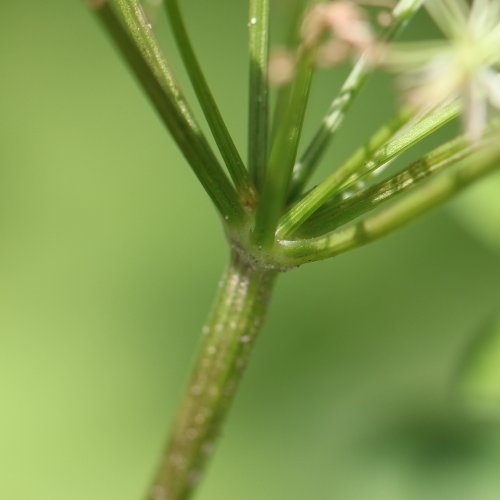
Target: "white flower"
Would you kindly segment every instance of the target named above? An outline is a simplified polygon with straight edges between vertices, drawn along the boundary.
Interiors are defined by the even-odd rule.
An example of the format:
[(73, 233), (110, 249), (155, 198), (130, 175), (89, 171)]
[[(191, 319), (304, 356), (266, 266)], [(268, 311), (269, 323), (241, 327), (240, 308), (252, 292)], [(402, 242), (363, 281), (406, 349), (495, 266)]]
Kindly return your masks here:
[(473, 0), (471, 6), (464, 0), (427, 0), (425, 5), (430, 15), (447, 40), (394, 45), (388, 56), (389, 65), (403, 72), (403, 84), (411, 102), (423, 110), (428, 110), (452, 99), (462, 98), (464, 108), (464, 122), (467, 134), (473, 140), (479, 138), (486, 124), (488, 107), (500, 108), (500, 0)]

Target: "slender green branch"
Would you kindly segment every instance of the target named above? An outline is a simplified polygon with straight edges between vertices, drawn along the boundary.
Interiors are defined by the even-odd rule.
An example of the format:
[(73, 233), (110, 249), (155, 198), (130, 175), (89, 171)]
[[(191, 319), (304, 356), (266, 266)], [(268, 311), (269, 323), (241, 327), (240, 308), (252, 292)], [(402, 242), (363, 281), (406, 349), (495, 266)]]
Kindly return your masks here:
[(430, 179), (426, 185), (414, 191), (387, 207), (357, 223), (343, 227), (325, 236), (309, 239), (281, 241), (280, 246), (281, 252), (290, 264), (300, 265), (308, 262), (322, 260), (361, 246), (371, 242), (395, 230), (453, 197), (459, 192), (473, 183), (500, 167), (500, 146), (496, 144), (488, 148), (483, 149), (464, 160), (454, 169), (450, 172)]
[[(366, 144), (359, 148), (349, 159), (344, 168), (348, 169), (347, 165), (354, 169), (367, 162), (372, 159), (376, 151), (378, 150), (399, 132), (415, 115), (414, 110), (408, 107), (406, 107), (401, 110), (386, 124), (385, 124), (376, 131)], [(292, 191), (290, 194), (290, 198), (292, 199), (299, 195), (299, 191)]]
[(273, 245), (276, 227), (286, 201), (290, 177), (296, 157), (312, 80), (313, 70), (313, 64), (316, 52), (316, 46), (307, 47), (302, 45), (293, 81), (291, 85), (289, 98), (285, 114), (279, 127), (271, 151), (260, 203), (257, 209), (255, 228), (253, 237), (255, 242), (266, 247)]
[[(289, 25), (287, 31), (287, 37), (285, 43), (285, 48), (290, 51), (295, 50), (299, 37), (299, 27), (305, 11), (307, 0), (296, 0), (289, 18)], [(288, 102), (290, 95), (290, 85), (286, 84), (278, 87), (276, 94), (276, 101), (274, 106), (271, 131), (271, 143), (275, 140), (279, 124), (282, 123), (288, 104)]]
[[(378, 175), (392, 160), (454, 119), (458, 116), (461, 110), (461, 106), (459, 102), (454, 102), (437, 110), (422, 118), (410, 122), (407, 127), (400, 132), (396, 133), (395, 136), (374, 153), (373, 157), (362, 165), (360, 169), (355, 169), (350, 176), (346, 178), (334, 192), (334, 194), (364, 180), (368, 177)], [(348, 167), (343, 173), (348, 174)]]
[(239, 224), (245, 215), (236, 192), (223, 171), (191, 113), (173, 78), (139, 2), (135, 0), (116, 0), (116, 12), (107, 1), (94, 10), (97, 15), (151, 100), (164, 123), (223, 218), (231, 225)]
[[(460, 110), (460, 105), (455, 102), (431, 114), (404, 131), (375, 151), (370, 159), (366, 162), (362, 152), (358, 151), (324, 181), (297, 203), (282, 217), (278, 230), (278, 238), (284, 238), (291, 234), (307, 219), (335, 194), (353, 184), (365, 176), (373, 173), (406, 150), (456, 117)], [(384, 130), (377, 132), (376, 136), (383, 137)], [(374, 148), (367, 145), (366, 150), (371, 152)], [(402, 116), (407, 116), (405, 111)], [(375, 139), (376, 144), (380, 139)]]
[(267, 75), (269, 52), (269, 0), (249, 0), (249, 40), (250, 62), (248, 150), (248, 165), (251, 176), (256, 186), (260, 188), (264, 178), (267, 163), (269, 106), (269, 89)]
[[(291, 191), (294, 196), (300, 193), (314, 171), (336, 132), (337, 132), (353, 102), (365, 84), (372, 67), (367, 56), (363, 54), (357, 62), (342, 87), (339, 94), (333, 101), (323, 121), (303, 155), (295, 165), (291, 185)], [(421, 7), (423, 0), (400, 0), (393, 11), (393, 20), (391, 24), (381, 35), (381, 41), (390, 41), (406, 26), (413, 16)]]
[(441, 146), (413, 163), (407, 168), (385, 181), (381, 182), (362, 191), (343, 201), (333, 200), (322, 207), (307, 220), (299, 229), (298, 236), (308, 238), (317, 236), (330, 232), (391, 200), (395, 197), (414, 189), (430, 177), (440, 173), (482, 148), (487, 143), (485, 140), (472, 143), (465, 137), (460, 137)]
[(220, 284), (219, 292), (210, 318), (203, 330), (204, 337), (189, 385), (183, 397), (168, 447), (161, 461), (160, 469), (148, 496), (148, 500), (185, 500), (190, 497), (201, 475), (218, 437), (221, 426), (229, 408), (268, 307), (269, 298), (276, 275), (276, 271), (254, 267), (235, 254)]
[(191, 43), (177, 0), (164, 0), (169, 17), (171, 27), (184, 63), (192, 84), (215, 140), (235, 185), (247, 204), (252, 204), (255, 197), (254, 189), (245, 166), (224, 121), (206, 80)]

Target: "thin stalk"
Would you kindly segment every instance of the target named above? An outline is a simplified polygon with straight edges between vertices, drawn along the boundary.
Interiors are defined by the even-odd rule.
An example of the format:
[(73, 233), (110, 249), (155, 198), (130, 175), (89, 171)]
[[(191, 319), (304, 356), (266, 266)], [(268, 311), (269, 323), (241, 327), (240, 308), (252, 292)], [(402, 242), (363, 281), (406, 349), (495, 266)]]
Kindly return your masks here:
[[(340, 127), (347, 113), (355, 99), (365, 84), (372, 69), (369, 57), (362, 55), (356, 63), (340, 90), (339, 94), (333, 101), (319, 128), (302, 156), (295, 166), (291, 186), (293, 193), (300, 193), (313, 173), (336, 132)], [(423, 0), (400, 0), (393, 10), (393, 20), (390, 26), (385, 29), (380, 38), (382, 42), (388, 42), (404, 29), (414, 15), (421, 7)]]
[(491, 173), (500, 167), (500, 149), (497, 145), (483, 149), (463, 161), (454, 169), (448, 173), (433, 178), (424, 186), (408, 194), (404, 197), (376, 213), (367, 217), (359, 222), (341, 228), (325, 236), (308, 239), (281, 241), (280, 246), (281, 252), (289, 265), (299, 265), (309, 262), (326, 259), (369, 243), (397, 229), (448, 200), (473, 183)]
[(210, 317), (203, 331), (204, 336), (188, 387), (183, 397), (170, 440), (162, 459), (158, 474), (148, 495), (148, 500), (186, 500), (191, 496), (198, 482), (219, 435), (221, 426), (229, 408), (267, 310), (271, 291), (277, 272), (273, 270), (254, 267), (239, 255), (234, 254), (220, 284), (219, 291)]
[(185, 66), (200, 104), (217, 145), (235, 185), (245, 201), (245, 204), (253, 204), (255, 195), (249, 175), (233, 140), (229, 132), (207, 82), (197, 58), (185, 26), (184, 20), (177, 0), (163, 0), (169, 16), (170, 24)]
[(140, 4), (137, 0), (116, 0), (116, 11), (106, 2), (100, 3), (95, 12), (151, 100), (164, 123), (219, 212), (229, 226), (239, 225), (244, 217), (244, 212), (236, 192), (210, 148), (173, 77)]
[[(307, 0), (296, 0), (290, 16), (286, 40), (284, 45), (286, 49), (291, 51), (294, 50), (299, 41), (299, 37), (298, 36), (300, 23), (305, 11)], [(286, 111), (290, 93), (290, 84), (286, 84), (279, 87), (276, 92), (276, 101), (274, 105), (271, 132), (271, 143), (275, 139), (278, 128)]]
[[(285, 238), (294, 232), (298, 227), (335, 194), (355, 183), (367, 175), (371, 174), (408, 149), (458, 116), (461, 106), (457, 103), (453, 103), (438, 110), (415, 124), (375, 151), (372, 157), (367, 161), (363, 158), (363, 154), (358, 151), (324, 181), (311, 191), (291, 208), (282, 218), (278, 230), (278, 238)], [(368, 150), (373, 149), (368, 146)]]
[(249, 33), (250, 70), (249, 93), (249, 117), (248, 140), (248, 163), (249, 171), (255, 185), (260, 188), (264, 178), (267, 160), (269, 116), (269, 88), (267, 74), (269, 55), (269, 0), (249, 0), (249, 19), (248, 23)]
[(395, 197), (414, 189), (429, 178), (442, 172), (486, 145), (487, 141), (480, 141), (472, 143), (466, 138), (460, 137), (441, 146), (413, 163), (407, 168), (390, 178), (364, 190), (343, 201), (333, 200), (322, 207), (307, 220), (300, 228), (298, 236), (311, 238), (332, 231), (389, 201)]
[(275, 238), (275, 231), (287, 197), (289, 182), (296, 157), (309, 95), (313, 72), (313, 64), (317, 46), (306, 47), (302, 46), (293, 81), (291, 85), (290, 94), (286, 112), (278, 129), (276, 137), (272, 147), (260, 202), (257, 209), (256, 220), (253, 236), (255, 242), (259, 245), (266, 247), (271, 247)]
[[(414, 117), (414, 111), (410, 108), (404, 108), (395, 115), (389, 122), (378, 129), (364, 146), (360, 147), (349, 159), (349, 164), (359, 166), (373, 158), (375, 152), (385, 144), (392, 138)], [(291, 185), (293, 186), (288, 197), (292, 200), (298, 196), (302, 187), (299, 182)], [(295, 169), (292, 176), (296, 175)]]

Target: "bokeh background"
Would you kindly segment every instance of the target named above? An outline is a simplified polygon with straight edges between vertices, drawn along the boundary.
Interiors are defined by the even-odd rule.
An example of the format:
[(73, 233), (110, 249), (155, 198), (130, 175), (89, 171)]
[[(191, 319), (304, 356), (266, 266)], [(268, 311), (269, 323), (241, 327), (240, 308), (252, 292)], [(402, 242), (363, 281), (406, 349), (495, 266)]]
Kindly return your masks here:
[[(5, 1), (0, 4), (0, 500), (136, 500), (142, 498), (167, 434), (219, 276), (229, 256), (218, 220), (207, 198), (101, 29), (79, 0)], [(486, 413), (466, 410), (452, 397), (455, 375), (473, 338), (500, 309), (500, 179), (496, 175), (454, 202), (374, 245), (281, 276), (270, 312), (216, 455), (197, 497), (201, 500), (403, 500), (492, 500), (500, 498), (500, 434), (494, 405)], [(209, 79), (240, 148), (244, 152), (246, 112), (246, 2), (185, 0), (182, 4)], [(320, 178), (391, 114), (397, 100), (390, 78), (383, 75), (372, 79), (330, 152)], [(342, 69), (319, 74), (304, 134), (309, 137), (346, 72)], [(161, 10), (155, 26), (181, 82), (188, 87)], [(290, 3), (276, 0), (273, 5), (275, 39), (280, 39)], [(417, 39), (434, 32), (422, 15), (406, 35)]]

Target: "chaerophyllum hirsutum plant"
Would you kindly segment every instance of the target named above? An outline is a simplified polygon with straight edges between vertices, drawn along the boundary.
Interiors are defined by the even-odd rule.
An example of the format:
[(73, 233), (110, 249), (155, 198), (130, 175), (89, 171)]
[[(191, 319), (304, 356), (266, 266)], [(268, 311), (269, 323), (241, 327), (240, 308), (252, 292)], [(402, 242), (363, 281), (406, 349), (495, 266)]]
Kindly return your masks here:
[[(249, 36), (248, 158), (242, 159), (214, 100), (190, 40), (178, 0), (163, 0), (181, 57), (224, 164), (220, 162), (199, 125), (173, 75), (140, 0), (88, 0), (92, 8), (137, 79), (215, 207), (225, 231), (231, 258), (221, 281), (210, 317), (203, 329), (203, 341), (157, 473), (146, 497), (151, 500), (179, 500), (191, 497), (214, 446), (267, 310), (274, 283), (281, 273), (305, 264), (336, 256), (384, 236), (450, 198), (500, 166), (500, 138), (492, 111), (500, 106), (500, 0), (370, 0), (300, 1), (287, 47), (269, 51), (269, 0), (249, 0), (248, 32)], [(391, 121), (382, 124), (372, 137), (317, 185), (311, 187), (310, 180), (355, 99), (372, 72), (395, 71), (405, 100)], [(301, 134), (313, 76), (318, 67), (333, 66), (342, 61), (353, 66), (314, 136), (301, 143)], [(414, 145), (457, 118), (462, 120), (462, 133), (396, 172), (385, 168)], [(402, 43), (393, 41), (422, 6), (443, 34), (438, 40)], [(269, 93), (274, 84), (277, 97), (271, 113)]]

